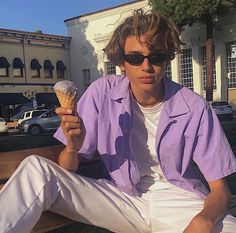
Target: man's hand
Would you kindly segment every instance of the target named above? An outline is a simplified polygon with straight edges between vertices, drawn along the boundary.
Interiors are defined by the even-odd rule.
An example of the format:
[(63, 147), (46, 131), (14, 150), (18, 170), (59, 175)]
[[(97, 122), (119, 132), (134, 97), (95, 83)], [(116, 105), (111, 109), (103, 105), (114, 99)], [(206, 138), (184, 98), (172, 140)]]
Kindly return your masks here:
[(208, 220), (199, 214), (195, 216), (187, 227), (184, 231), (183, 233), (210, 233), (212, 232), (213, 224)]
[(59, 165), (68, 170), (72, 171), (72, 172), (76, 171), (79, 165), (78, 151), (80, 150), (83, 144), (85, 136), (85, 128), (82, 120), (72, 109), (60, 107), (55, 110), (57, 114), (61, 117), (61, 125), (60, 125), (67, 140), (67, 145), (64, 150), (60, 153), (58, 160)]
[(210, 188), (210, 192), (204, 202), (204, 207), (202, 211), (194, 217), (190, 223), (184, 231), (184, 233), (211, 233), (213, 229), (214, 225), (220, 218), (224, 216), (229, 206), (231, 199), (231, 194), (227, 185), (224, 179), (220, 179), (214, 181), (208, 182)]
[(85, 130), (82, 119), (76, 114), (74, 113), (72, 109), (60, 107), (55, 110), (55, 111), (61, 118), (61, 125), (60, 125), (67, 140), (67, 149), (69, 150), (78, 152), (82, 146), (85, 136)]

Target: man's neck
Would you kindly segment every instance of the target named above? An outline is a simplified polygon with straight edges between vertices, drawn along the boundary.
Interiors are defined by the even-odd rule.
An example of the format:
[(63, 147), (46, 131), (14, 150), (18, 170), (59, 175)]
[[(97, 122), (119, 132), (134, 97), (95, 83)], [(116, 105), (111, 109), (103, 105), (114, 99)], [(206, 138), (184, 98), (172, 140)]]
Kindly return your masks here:
[(136, 100), (141, 106), (146, 107), (152, 107), (158, 104), (163, 101), (163, 98), (159, 99), (153, 98), (151, 97), (148, 99), (143, 100), (145, 101), (139, 100), (136, 99)]
[(155, 105), (161, 103), (159, 102), (163, 102), (164, 96), (164, 88), (162, 87), (163, 83), (158, 89), (160, 90), (156, 90), (150, 93), (146, 92), (141, 93), (140, 92), (138, 96), (135, 96), (135, 95), (131, 89), (132, 94), (137, 102), (142, 106), (145, 107), (151, 107)]

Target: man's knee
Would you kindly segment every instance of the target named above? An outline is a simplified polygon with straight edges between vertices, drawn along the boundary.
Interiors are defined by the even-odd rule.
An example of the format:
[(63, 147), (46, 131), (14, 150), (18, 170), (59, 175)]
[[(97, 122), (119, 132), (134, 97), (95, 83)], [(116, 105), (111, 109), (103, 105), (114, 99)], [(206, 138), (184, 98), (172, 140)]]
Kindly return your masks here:
[(29, 172), (36, 171), (38, 172), (36, 173), (44, 173), (45, 168), (47, 164), (47, 159), (44, 158), (44, 157), (37, 155), (29, 155), (21, 162), (20, 166), (29, 171)]

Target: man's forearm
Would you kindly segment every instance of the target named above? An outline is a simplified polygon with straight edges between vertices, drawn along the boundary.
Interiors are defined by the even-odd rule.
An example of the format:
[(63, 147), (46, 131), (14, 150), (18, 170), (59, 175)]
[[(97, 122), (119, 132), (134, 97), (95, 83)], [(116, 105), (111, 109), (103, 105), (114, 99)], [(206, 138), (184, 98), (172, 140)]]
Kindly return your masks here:
[(227, 188), (222, 190), (214, 190), (209, 194), (204, 203), (204, 207), (202, 211), (198, 214), (200, 215), (213, 224), (215, 224), (226, 212), (228, 210), (231, 199), (231, 195)]
[(211, 192), (210, 193), (205, 200), (203, 210), (195, 216), (187, 227), (184, 231), (184, 233), (211, 233), (214, 225), (222, 216), (224, 216), (229, 206), (231, 199), (231, 194), (227, 185), (223, 179), (222, 179), (214, 181), (208, 183), (210, 187)]
[(78, 152), (70, 149), (71, 148), (65, 147), (64, 149), (59, 155), (58, 161), (59, 165), (68, 170), (74, 172), (78, 169), (79, 163), (79, 161)]

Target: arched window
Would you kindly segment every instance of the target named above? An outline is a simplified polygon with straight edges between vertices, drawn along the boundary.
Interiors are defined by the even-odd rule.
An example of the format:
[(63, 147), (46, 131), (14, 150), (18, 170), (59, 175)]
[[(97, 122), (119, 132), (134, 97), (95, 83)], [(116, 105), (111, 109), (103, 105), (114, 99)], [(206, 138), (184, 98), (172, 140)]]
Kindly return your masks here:
[(15, 59), (14, 57), (13, 64), (13, 76), (16, 77), (23, 77), (23, 69), (25, 66), (20, 58), (16, 57)]
[(40, 78), (40, 69), (42, 68), (40, 64), (37, 59), (32, 59), (31, 62), (31, 77), (36, 78)]
[(67, 68), (66, 67), (62, 61), (57, 61), (56, 65), (57, 75), (57, 79), (65, 79), (65, 72)]
[(51, 62), (50, 60), (45, 60), (44, 63), (44, 72), (45, 78), (53, 78), (53, 71), (54, 67)]
[(9, 77), (9, 69), (10, 65), (8, 61), (5, 57), (0, 57), (0, 77)]

